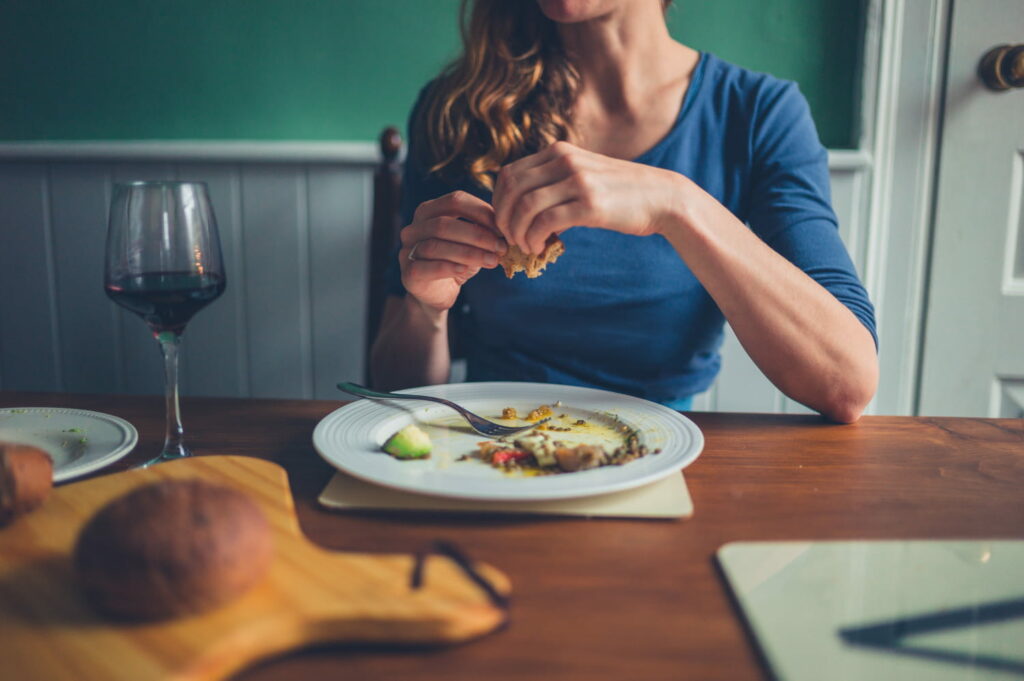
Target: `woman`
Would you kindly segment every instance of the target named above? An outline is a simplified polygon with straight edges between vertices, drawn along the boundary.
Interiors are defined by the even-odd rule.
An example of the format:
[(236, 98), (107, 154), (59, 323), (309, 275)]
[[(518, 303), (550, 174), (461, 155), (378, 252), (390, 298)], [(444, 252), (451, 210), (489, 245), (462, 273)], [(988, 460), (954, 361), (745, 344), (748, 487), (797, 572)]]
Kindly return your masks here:
[[(466, 327), (469, 380), (526, 380), (603, 387), (682, 408), (715, 380), (725, 319), (762, 372), (788, 396), (839, 422), (855, 422), (876, 391), (878, 371), (873, 309), (839, 238), (829, 199), (827, 160), (803, 98), (794, 84), (742, 69), (673, 41), (665, 25), (663, 0), (475, 0), (464, 36), (464, 54), (423, 92), (412, 114), (404, 190), (405, 226), (398, 261), (402, 277), (388, 300), (371, 361), (376, 384), (390, 388), (446, 382), (450, 371), (447, 322), (457, 299), (469, 305)], [(541, 252), (551, 235), (560, 235), (566, 251), (539, 279), (506, 278), (496, 262), (511, 244), (530, 254)]]

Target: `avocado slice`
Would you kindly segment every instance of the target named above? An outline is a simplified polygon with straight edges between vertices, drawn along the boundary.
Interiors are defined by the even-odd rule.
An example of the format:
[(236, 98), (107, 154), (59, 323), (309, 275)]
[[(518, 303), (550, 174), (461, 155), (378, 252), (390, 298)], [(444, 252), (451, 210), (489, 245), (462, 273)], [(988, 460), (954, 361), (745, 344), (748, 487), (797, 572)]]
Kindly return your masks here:
[(431, 442), (428, 434), (414, 424), (409, 424), (390, 437), (383, 446), (383, 450), (396, 458), (405, 460), (427, 458), (431, 451)]

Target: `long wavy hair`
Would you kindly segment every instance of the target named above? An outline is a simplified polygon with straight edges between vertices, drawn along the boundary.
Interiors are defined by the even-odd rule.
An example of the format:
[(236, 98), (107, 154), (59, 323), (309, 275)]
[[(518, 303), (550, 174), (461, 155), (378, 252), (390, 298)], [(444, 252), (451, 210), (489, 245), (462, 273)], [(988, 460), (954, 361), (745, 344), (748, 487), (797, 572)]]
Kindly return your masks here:
[[(464, 52), (444, 69), (432, 87), (418, 121), (419, 138), (428, 140), (426, 166), (446, 180), (465, 175), (482, 187), (492, 189), (497, 171), (505, 164), (571, 136), (571, 113), (580, 85), (580, 75), (563, 47), (556, 23), (545, 16), (534, 0), (462, 0), (459, 19)], [(674, 0), (661, 0), (665, 12)]]
[(555, 23), (546, 17), (533, 0), (462, 0), (460, 19), (463, 53), (445, 68), (431, 88), (419, 121), (420, 139), (428, 140), (428, 170), (449, 179), (465, 174), (482, 187), (493, 189), (494, 175), (503, 164), (568, 137), (570, 132), (569, 113), (579, 88), (579, 76), (565, 52)]
[[(571, 136), (571, 113), (580, 85), (580, 76), (563, 46), (556, 23), (545, 16), (534, 0), (462, 0), (459, 21), (464, 52), (444, 69), (432, 87), (418, 121), (419, 138), (428, 140), (426, 166), (443, 178), (455, 179), (464, 174), (483, 188), (492, 189), (497, 171), (505, 164)], [(673, 0), (661, 0), (663, 11), (667, 11)]]

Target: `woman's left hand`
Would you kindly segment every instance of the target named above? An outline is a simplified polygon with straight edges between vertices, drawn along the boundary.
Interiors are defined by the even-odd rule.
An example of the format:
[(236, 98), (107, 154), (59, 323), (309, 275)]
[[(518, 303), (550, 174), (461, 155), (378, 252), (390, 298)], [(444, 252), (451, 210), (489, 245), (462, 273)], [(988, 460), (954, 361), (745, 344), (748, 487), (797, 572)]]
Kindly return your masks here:
[(585, 150), (560, 140), (548, 148), (502, 167), (493, 192), (496, 225), (508, 242), (528, 253), (540, 253), (550, 235), (560, 233), (573, 226), (599, 227), (628, 234), (643, 236), (659, 233), (666, 218), (681, 199), (680, 182), (685, 180), (684, 176), (671, 171), (613, 158)]

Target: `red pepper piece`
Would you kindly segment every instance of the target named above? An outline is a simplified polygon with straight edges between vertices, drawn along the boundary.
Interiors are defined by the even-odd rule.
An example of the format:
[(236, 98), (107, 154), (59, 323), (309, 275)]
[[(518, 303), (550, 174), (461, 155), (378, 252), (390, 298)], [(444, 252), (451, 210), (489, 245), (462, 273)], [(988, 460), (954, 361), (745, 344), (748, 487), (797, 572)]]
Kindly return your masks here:
[(527, 452), (513, 449), (502, 449), (494, 452), (491, 457), (491, 463), (501, 465), (512, 462), (523, 462), (530, 456)]

